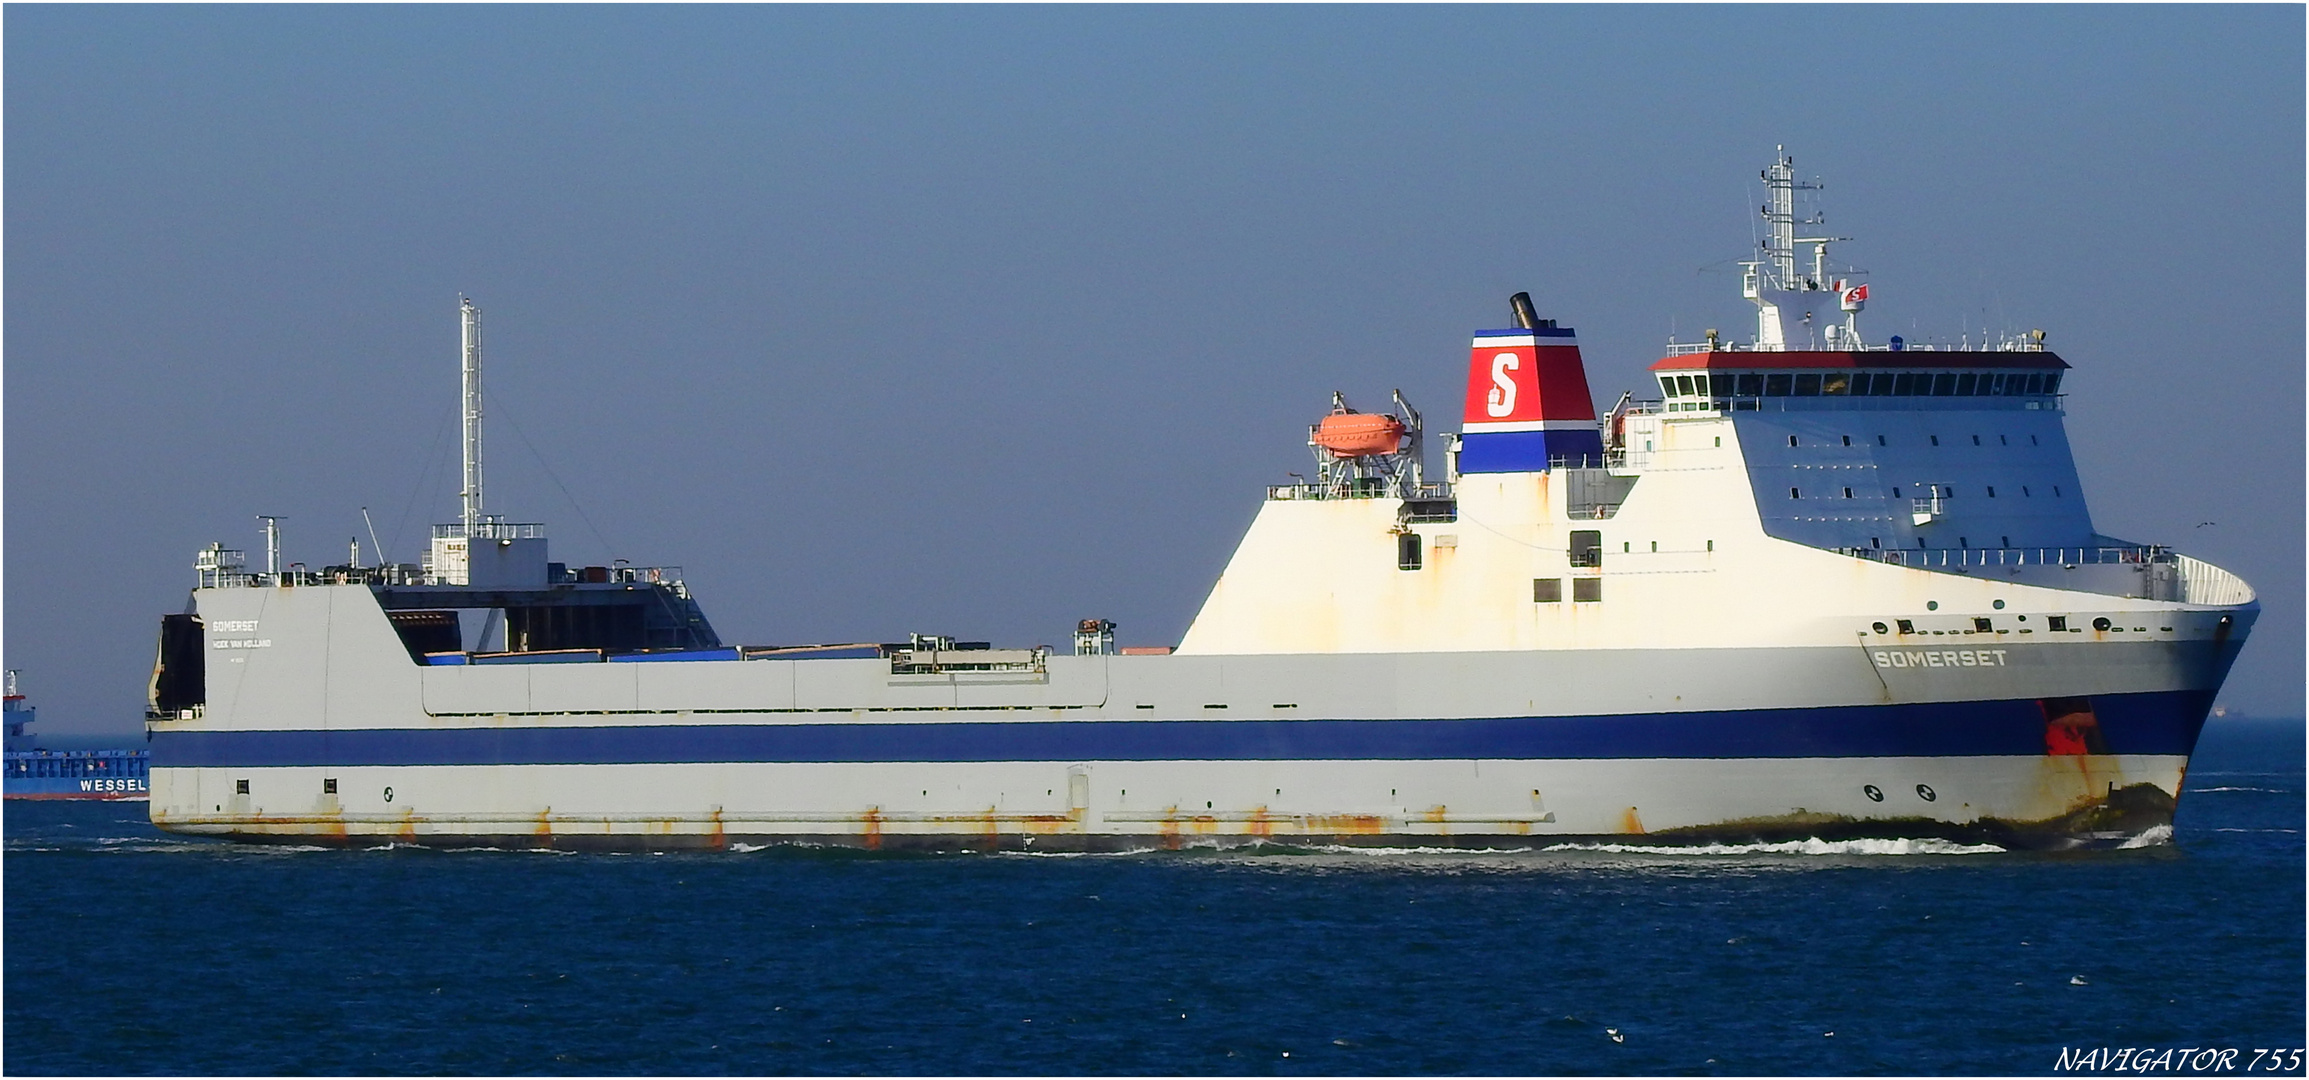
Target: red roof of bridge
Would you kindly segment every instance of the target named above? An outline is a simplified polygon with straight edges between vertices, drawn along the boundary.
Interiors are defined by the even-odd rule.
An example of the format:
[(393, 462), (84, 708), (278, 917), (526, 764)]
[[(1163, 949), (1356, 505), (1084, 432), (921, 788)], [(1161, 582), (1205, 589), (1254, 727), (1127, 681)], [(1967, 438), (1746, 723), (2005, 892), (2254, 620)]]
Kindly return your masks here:
[(1664, 358), (1650, 366), (1650, 370), (1899, 369), (1907, 370), (1958, 369), (1994, 369), (2045, 370), (2071, 367), (2050, 351), (1947, 351), (1931, 350), (1893, 351), (1740, 351), (1697, 352)]

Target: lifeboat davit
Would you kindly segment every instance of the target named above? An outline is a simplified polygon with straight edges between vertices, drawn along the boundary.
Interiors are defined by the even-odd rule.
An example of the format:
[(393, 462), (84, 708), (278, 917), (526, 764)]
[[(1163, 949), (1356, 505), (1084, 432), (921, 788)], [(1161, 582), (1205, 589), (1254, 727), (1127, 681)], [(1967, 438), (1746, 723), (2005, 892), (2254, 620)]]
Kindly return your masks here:
[(1311, 442), (1341, 459), (1397, 453), (1406, 430), (1401, 420), (1389, 414), (1335, 413), (1324, 418), (1313, 433)]

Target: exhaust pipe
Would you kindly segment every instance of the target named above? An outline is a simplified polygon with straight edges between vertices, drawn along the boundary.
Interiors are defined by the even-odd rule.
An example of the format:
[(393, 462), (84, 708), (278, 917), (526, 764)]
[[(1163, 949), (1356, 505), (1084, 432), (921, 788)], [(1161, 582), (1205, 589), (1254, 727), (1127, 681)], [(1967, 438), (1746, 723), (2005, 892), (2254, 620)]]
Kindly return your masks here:
[(1521, 329), (1530, 330), (1539, 328), (1539, 321), (1528, 292), (1517, 292), (1510, 299), (1515, 326)]

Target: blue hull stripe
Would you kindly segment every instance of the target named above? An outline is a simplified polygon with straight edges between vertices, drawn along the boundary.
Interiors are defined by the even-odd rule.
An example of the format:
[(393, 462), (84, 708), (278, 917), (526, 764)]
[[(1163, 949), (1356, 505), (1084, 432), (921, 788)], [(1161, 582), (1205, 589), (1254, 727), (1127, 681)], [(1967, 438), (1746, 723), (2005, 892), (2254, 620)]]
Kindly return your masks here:
[[(153, 767), (375, 766), (763, 762), (974, 762), (1013, 761), (1602, 759), (2031, 756), (2046, 753), (2044, 714), (2035, 700), (1600, 716), (1416, 720), (1237, 720), (671, 725), (423, 730), (400, 729), (156, 732), (151, 741)], [(2191, 752), (2212, 700), (2209, 691), (2180, 691), (2093, 698), (2107, 753), (2183, 756)]]

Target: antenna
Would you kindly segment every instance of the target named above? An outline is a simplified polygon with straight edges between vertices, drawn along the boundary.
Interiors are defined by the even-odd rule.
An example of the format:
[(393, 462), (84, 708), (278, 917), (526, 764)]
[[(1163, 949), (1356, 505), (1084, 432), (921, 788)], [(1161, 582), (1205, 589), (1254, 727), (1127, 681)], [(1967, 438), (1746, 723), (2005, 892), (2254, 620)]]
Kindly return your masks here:
[(386, 558), (383, 546), (378, 541), (367, 507), (363, 506), (360, 510), (372, 542), (372, 550), (377, 554), (381, 564), (388, 564), (390, 560)]
[(461, 523), (465, 536), (472, 537), (483, 518), (481, 449), (482, 391), (481, 387), (482, 313), (469, 298), (460, 296), (460, 309), (462, 320), (462, 419), (463, 467), (461, 493)]

